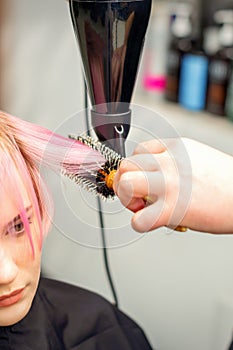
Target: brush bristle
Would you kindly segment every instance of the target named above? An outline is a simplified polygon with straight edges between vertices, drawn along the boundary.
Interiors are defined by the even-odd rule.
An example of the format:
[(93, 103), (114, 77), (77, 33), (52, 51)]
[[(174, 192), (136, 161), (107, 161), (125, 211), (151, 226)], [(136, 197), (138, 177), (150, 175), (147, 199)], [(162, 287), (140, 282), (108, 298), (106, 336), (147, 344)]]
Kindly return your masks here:
[(108, 176), (117, 170), (119, 166), (122, 159), (124, 158), (116, 152), (99, 141), (95, 140), (91, 137), (87, 135), (78, 136), (74, 135), (69, 135), (69, 138), (79, 141), (100, 153), (105, 158), (106, 162), (100, 165), (100, 167), (98, 170), (94, 169), (94, 170), (89, 167), (85, 170), (85, 164), (82, 165), (82, 171), (78, 172), (76, 171), (74, 172), (65, 170), (63, 173), (77, 184), (82, 186), (86, 190), (101, 197), (103, 199), (114, 198), (115, 194), (112, 187), (108, 185), (108, 181), (107, 180)]

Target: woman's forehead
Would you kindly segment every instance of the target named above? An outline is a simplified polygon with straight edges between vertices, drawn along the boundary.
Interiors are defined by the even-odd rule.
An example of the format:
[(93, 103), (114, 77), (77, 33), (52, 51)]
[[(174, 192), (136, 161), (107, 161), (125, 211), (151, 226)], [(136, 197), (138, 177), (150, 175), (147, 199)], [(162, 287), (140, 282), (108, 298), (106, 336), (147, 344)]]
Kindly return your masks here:
[(28, 192), (23, 181), (18, 175), (13, 178), (6, 178), (5, 181), (0, 180), (0, 224), (7, 222), (11, 220), (16, 216), (23, 210), (31, 206), (31, 202), (29, 197)]

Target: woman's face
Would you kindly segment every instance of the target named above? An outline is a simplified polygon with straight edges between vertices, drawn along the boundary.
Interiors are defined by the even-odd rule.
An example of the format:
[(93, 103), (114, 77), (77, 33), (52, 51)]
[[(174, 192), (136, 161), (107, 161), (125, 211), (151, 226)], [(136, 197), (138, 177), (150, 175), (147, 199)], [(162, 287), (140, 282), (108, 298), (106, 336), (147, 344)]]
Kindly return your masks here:
[(0, 194), (0, 270), (0, 326), (6, 326), (14, 324), (24, 318), (30, 309), (38, 284), (40, 273), (41, 252), (40, 247), (37, 221), (31, 204), (25, 190), (22, 196), (30, 226), (33, 242), (35, 252), (33, 256), (27, 233), (25, 229), (17, 208), (13, 201), (9, 200), (9, 195)]

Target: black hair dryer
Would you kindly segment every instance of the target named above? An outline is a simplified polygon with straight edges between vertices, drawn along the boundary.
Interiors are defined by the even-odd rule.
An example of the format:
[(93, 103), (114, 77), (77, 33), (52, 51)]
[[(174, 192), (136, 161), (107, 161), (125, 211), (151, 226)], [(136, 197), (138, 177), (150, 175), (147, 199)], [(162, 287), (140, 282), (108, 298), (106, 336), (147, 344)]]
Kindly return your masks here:
[(112, 148), (123, 156), (125, 156), (125, 141), (129, 132), (131, 116), (130, 105), (146, 31), (149, 20), (151, 8), (151, 0), (131, 0), (127, 1), (117, 0), (69, 0), (70, 11), (73, 25), (76, 37), (79, 44), (87, 86), (92, 106), (91, 117), (92, 125), (99, 140)]

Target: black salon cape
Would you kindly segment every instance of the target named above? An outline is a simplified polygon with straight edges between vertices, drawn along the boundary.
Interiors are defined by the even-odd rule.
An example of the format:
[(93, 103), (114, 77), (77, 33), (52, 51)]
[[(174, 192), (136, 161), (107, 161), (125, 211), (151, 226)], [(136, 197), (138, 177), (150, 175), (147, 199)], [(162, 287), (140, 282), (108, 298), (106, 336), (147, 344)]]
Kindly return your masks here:
[(13, 326), (5, 327), (0, 327), (0, 350), (108, 350), (149, 350), (151, 348), (143, 332), (136, 323), (129, 318), (102, 297), (81, 288), (53, 280), (41, 278), (37, 292), (30, 311), (23, 320)]

